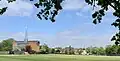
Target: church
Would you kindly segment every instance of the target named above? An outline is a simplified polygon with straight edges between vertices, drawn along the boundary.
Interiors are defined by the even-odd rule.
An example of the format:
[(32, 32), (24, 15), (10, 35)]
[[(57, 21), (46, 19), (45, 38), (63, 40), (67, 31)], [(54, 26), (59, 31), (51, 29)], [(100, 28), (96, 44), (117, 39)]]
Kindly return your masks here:
[[(26, 28), (24, 41), (14, 41), (12, 47), (13, 45), (13, 51), (16, 52), (26, 52), (24, 51), (26, 48), (26, 46), (30, 46), (32, 50), (32, 51), (39, 52), (39, 50), (40, 42), (36, 40), (28, 40), (28, 37), (27, 28)], [(23, 51), (23, 49), (24, 49), (24, 50)]]

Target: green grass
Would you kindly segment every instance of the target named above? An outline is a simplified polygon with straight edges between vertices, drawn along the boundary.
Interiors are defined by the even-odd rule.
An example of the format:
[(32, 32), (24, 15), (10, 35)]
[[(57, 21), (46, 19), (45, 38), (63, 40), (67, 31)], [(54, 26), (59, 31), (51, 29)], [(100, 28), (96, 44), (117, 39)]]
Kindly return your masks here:
[(72, 55), (54, 55), (48, 54), (50, 55), (28, 55), (24, 56), (26, 55), (16, 56), (0, 56), (0, 61), (120, 61), (120, 57), (118, 56), (114, 56), (110, 57), (106, 56), (86, 56)]

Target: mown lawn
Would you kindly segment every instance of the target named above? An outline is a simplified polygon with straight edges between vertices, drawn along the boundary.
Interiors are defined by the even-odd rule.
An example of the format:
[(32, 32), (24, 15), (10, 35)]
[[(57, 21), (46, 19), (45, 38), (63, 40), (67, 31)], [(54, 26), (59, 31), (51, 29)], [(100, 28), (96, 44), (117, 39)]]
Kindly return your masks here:
[(52, 55), (48, 54), (50, 55), (28, 55), (24, 56), (26, 55), (16, 56), (0, 56), (0, 61), (120, 61), (120, 57), (118, 56), (114, 56), (110, 57), (106, 56), (86, 56), (72, 55)]

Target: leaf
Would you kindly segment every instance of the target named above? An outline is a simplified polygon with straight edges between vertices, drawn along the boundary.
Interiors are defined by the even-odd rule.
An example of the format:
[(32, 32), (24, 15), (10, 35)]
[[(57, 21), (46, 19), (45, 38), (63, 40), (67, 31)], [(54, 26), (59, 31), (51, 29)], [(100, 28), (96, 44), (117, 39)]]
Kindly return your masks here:
[(92, 14), (92, 17), (95, 18), (97, 17), (98, 13), (99, 12), (94, 12), (96, 13)]
[(103, 10), (99, 10), (99, 13), (104, 16), (105, 14), (104, 15), (104, 10), (102, 9)]
[(117, 19), (116, 22), (120, 22), (120, 19)]
[(29, 0), (32, 1), (34, 0)]
[(97, 22), (95, 18), (93, 21), (94, 24), (97, 24)]
[(56, 22), (55, 21), (51, 16), (50, 19), (52, 22)]
[(7, 7), (5, 7), (0, 10), (0, 15), (2, 15), (7, 9)]
[(55, 19), (51, 19), (52, 22), (55, 22)]
[(115, 45), (118, 45), (120, 43), (117, 41), (116, 40)]
[(41, 21), (42, 19), (42, 18), (38, 13), (37, 16)]
[(10, 3), (14, 1), (17, 1), (15, 0), (7, 0), (9, 4)]
[(43, 17), (47, 20), (49, 19), (47, 17)]
[(114, 35), (111, 40), (112, 41), (116, 40), (116, 37)]
[(41, 9), (41, 13), (45, 12), (43, 11), (45, 10)]
[(116, 27), (119, 25), (120, 24), (118, 24), (114, 22), (115, 23), (110, 24)]
[(34, 5), (38, 8), (39, 8), (39, 4), (37, 3), (35, 4)]

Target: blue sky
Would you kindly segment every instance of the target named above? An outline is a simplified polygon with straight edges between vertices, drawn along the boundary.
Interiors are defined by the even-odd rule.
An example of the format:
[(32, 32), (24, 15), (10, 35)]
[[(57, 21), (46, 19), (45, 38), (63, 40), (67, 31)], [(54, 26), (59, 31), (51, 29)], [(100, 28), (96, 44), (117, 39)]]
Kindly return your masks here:
[(114, 34), (116, 31), (116, 30), (111, 24), (115, 19), (116, 18), (112, 16), (113, 9), (112, 11), (111, 7), (110, 9), (107, 13), (105, 17), (103, 17), (102, 23), (95, 25), (92, 22), (92, 18), (91, 16), (94, 11), (100, 9), (98, 8), (94, 9), (96, 10), (92, 10), (92, 7), (88, 6), (84, 1), (85, 0), (66, 0), (66, 1), (62, 3), (63, 7), (63, 10), (59, 12), (59, 15), (57, 15), (55, 24), (54, 22), (53, 24), (50, 20), (39, 20), (36, 16), (36, 14), (39, 10), (34, 7), (33, 4), (33, 3), (25, 1), (26, 0), (18, 0), (15, 2), (9, 4), (5, 1), (7, 0), (2, 0), (0, 3), (1, 6), (0, 7), (8, 6), (8, 10), (1, 16), (0, 17), (0, 40), (6, 39), (9, 38), (13, 38), (19, 41), (24, 40), (24, 33), (26, 25), (28, 26), (28, 36), (29, 40), (39, 40), (41, 43), (42, 44), (46, 43), (47, 44), (51, 47), (59, 47), (57, 46), (63, 47), (71, 45), (74, 47), (80, 47), (97, 46), (103, 46), (108, 45), (113, 43), (110, 40), (110, 39)]

